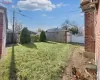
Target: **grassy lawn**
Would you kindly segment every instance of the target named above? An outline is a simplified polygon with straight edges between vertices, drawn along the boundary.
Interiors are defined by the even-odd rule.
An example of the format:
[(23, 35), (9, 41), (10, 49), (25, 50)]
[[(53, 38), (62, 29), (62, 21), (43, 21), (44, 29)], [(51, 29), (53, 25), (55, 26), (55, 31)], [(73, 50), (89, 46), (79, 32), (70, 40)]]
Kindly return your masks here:
[(38, 43), (27, 45), (19, 45), (15, 46), (15, 51), (13, 55), (12, 53), (12, 49), (10, 46), (9, 48), (7, 57), (2, 59), (0, 63), (0, 80), (60, 80), (61, 75), (62, 71), (62, 70), (64, 67), (69, 56), (71, 45), (68, 44), (58, 43), (51, 42), (43, 43), (38, 42)]

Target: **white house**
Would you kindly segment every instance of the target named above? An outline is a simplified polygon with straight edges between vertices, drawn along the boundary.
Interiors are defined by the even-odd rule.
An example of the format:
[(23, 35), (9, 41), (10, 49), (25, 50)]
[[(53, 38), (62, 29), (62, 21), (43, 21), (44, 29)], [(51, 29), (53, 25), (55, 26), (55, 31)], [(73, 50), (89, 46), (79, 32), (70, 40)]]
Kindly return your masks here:
[(61, 42), (66, 43), (71, 41), (71, 37), (69, 36), (71, 36), (70, 32), (62, 28), (51, 28), (53, 29), (49, 29), (45, 32), (46, 34), (47, 40), (50, 41)]
[(5, 54), (4, 50), (5, 52), (6, 42), (6, 30), (8, 26), (8, 22), (7, 17), (6, 8), (5, 8), (1, 6), (0, 7), (0, 58), (4, 52)]
[(62, 42), (66, 43), (70, 42), (79, 43), (84, 43), (84, 30), (80, 29), (78, 34), (77, 35), (73, 35), (72, 33), (68, 31), (64, 28), (51, 28), (53, 29), (49, 29), (45, 32), (46, 34), (47, 40), (51, 41)]

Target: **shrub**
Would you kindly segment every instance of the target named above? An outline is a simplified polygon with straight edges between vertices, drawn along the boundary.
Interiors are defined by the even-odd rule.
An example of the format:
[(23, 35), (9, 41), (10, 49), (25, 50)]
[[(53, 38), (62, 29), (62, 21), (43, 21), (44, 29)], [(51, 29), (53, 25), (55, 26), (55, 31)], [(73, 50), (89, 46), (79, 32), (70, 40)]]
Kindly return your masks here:
[(26, 27), (22, 29), (20, 37), (20, 43), (22, 44), (26, 44), (31, 42), (31, 39), (29, 31)]
[(38, 35), (32, 35), (31, 37), (31, 41), (34, 42), (38, 42), (40, 38), (40, 36)]
[(41, 31), (40, 38), (40, 42), (45, 42), (46, 40), (46, 36), (44, 31)]

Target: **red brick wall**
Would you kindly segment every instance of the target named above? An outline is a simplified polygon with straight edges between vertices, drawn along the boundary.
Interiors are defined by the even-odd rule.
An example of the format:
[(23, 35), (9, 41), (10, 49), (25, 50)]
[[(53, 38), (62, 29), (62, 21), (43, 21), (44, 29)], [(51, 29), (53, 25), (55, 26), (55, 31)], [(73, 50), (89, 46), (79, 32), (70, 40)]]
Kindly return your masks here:
[(4, 14), (0, 13), (0, 56), (1, 58), (2, 50), (2, 38), (3, 26), (3, 15)]
[(99, 3), (97, 15), (96, 17), (97, 17), (96, 21), (96, 25), (95, 29), (96, 39), (95, 37), (96, 40), (96, 44), (95, 42), (96, 48), (95, 47), (96, 54), (96, 60), (98, 68), (98, 74), (99, 72), (98, 76), (98, 80), (100, 80), (100, 0), (99, 1)]
[(94, 54), (95, 50), (95, 40), (94, 37), (95, 39), (94, 33), (95, 29), (94, 31), (94, 16), (95, 18), (94, 13), (93, 11), (91, 12), (86, 12), (85, 15), (85, 50), (89, 52), (93, 52)]

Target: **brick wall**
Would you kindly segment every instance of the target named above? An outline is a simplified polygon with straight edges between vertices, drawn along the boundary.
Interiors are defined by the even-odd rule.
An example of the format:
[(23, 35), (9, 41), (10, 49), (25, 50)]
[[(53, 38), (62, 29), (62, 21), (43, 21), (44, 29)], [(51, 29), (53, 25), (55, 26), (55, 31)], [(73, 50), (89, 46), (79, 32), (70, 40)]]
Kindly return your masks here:
[(96, 40), (96, 44), (95, 42), (96, 48), (95, 47), (96, 55), (96, 63), (98, 67), (98, 79), (96, 80), (100, 80), (100, 0), (99, 1), (99, 3), (97, 15), (96, 17), (97, 17), (96, 21), (96, 25), (95, 29), (96, 39), (95, 37)]
[(3, 26), (3, 15), (4, 14), (0, 13), (0, 56), (1, 58), (2, 50), (2, 38)]
[(94, 17), (95, 19), (94, 12), (92, 11), (90, 12), (85, 12), (85, 50), (89, 52), (93, 52), (94, 54), (95, 50), (95, 39), (94, 30), (95, 32), (94, 27)]

